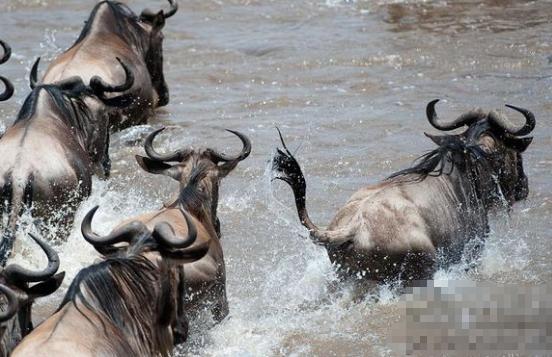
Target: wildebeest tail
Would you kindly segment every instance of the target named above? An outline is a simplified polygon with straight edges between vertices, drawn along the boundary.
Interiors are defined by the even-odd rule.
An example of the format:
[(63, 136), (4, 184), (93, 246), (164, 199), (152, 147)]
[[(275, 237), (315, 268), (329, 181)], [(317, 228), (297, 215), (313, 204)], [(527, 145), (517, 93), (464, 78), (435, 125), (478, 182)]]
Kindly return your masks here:
[(286, 145), (279, 129), (277, 128), (283, 148), (283, 149), (278, 148), (272, 162), (272, 169), (279, 174), (274, 178), (286, 182), (292, 189), (294, 196), (299, 218), (302, 224), (309, 230), (311, 239), (317, 244), (326, 245), (338, 245), (342, 244), (348, 240), (350, 236), (349, 232), (323, 230), (319, 228), (311, 221), (306, 208), (306, 181), (301, 169), (300, 165), (288, 149)]

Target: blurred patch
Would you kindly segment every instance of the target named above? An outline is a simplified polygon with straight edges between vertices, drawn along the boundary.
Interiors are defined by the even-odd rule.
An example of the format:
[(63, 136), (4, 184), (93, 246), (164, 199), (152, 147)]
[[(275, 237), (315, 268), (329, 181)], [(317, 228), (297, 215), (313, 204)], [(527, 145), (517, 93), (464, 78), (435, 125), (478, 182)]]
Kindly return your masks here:
[(552, 351), (552, 286), (548, 285), (535, 286), (509, 285), (501, 285), (463, 281), (445, 282), (430, 282), (429, 286), (412, 288), (400, 298), (400, 305), (402, 319), (391, 328), (390, 341), (393, 350), (400, 355), (425, 356), (479, 356), (528, 355), (545, 355)]

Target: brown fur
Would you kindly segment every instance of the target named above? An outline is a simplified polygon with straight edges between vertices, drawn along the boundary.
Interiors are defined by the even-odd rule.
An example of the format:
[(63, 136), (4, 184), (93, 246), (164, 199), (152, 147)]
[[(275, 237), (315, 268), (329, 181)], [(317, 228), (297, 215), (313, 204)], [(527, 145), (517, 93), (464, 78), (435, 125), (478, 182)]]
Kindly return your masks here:
[[(161, 31), (165, 23), (162, 12), (154, 22), (142, 21), (123, 4), (113, 1), (104, 1), (95, 6), (86, 26), (75, 44), (69, 49), (52, 61), (45, 73), (42, 83), (54, 83), (77, 75), (87, 82), (94, 76), (98, 75), (110, 83), (120, 83), (124, 81), (124, 74), (115, 58), (119, 57), (128, 66), (135, 77), (134, 85), (126, 94), (132, 99), (127, 107), (105, 119), (116, 130), (143, 123), (153, 114), (153, 109), (168, 103), (168, 92), (162, 71), (162, 46), (163, 36)], [(101, 108), (101, 102), (96, 105)]]
[[(413, 168), (404, 170), (383, 181), (358, 190), (339, 211), (326, 229), (319, 229), (309, 218), (305, 203), (306, 183), (298, 163), (283, 143), (284, 149), (279, 149), (273, 161), (273, 168), (280, 174), (276, 178), (283, 180), (292, 187), (300, 220), (309, 231), (313, 241), (326, 247), (331, 261), (335, 265), (341, 278), (362, 281), (385, 281), (399, 278), (408, 281), (430, 278), (435, 268), (438, 258), (448, 263), (458, 262), (462, 255), (465, 244), (475, 238), (484, 238), (488, 230), (487, 212), (504, 205), (501, 194), (505, 196), (507, 205), (527, 196), (527, 179), (522, 169), (521, 154), (531, 139), (504, 138), (484, 118), (470, 126), (466, 132), (458, 136), (431, 137), (440, 147), (429, 153)], [(505, 144), (508, 140), (512, 143), (511, 147)]]
[(179, 313), (176, 308), (180, 282), (179, 266), (165, 261), (156, 250), (151, 250), (148, 235), (134, 242), (122, 252), (101, 262), (81, 270), (71, 285), (58, 311), (26, 337), (14, 351), (12, 356), (76, 356), (96, 356), (100, 355), (117, 356), (170, 356), (174, 345), (173, 330)]

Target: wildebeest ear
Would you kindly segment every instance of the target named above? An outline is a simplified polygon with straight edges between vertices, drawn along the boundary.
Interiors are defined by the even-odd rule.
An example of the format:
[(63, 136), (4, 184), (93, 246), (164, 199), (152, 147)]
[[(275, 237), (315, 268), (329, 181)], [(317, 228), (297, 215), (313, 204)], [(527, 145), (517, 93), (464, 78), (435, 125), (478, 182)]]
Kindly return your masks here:
[(150, 173), (155, 174), (160, 174), (168, 176), (176, 180), (180, 181), (180, 170), (172, 165), (159, 161), (153, 160), (147, 157), (139, 156), (141, 155), (135, 155), (136, 160), (141, 168)]
[(57, 290), (62, 283), (65, 276), (65, 272), (62, 272), (55, 275), (51, 278), (43, 282), (37, 284), (27, 289), (27, 293), (30, 299), (32, 300), (36, 298), (46, 296), (51, 294)]
[(436, 144), (439, 146), (441, 146), (445, 144), (446, 142), (450, 137), (450, 135), (434, 135), (424, 132), (424, 135), (430, 139)]
[(519, 152), (524, 152), (528, 147), (531, 143), (534, 137), (518, 138), (506, 137), (504, 140), (505, 145)]
[(155, 16), (153, 19), (152, 24), (155, 29), (157, 29), (162, 28), (165, 24), (165, 18), (163, 10), (160, 10)]
[(142, 12), (140, 16), (140, 20), (149, 23), (154, 29), (158, 29), (162, 28), (165, 24), (165, 18), (163, 10), (161, 10), (156, 13), (155, 13), (151, 10), (147, 9)]

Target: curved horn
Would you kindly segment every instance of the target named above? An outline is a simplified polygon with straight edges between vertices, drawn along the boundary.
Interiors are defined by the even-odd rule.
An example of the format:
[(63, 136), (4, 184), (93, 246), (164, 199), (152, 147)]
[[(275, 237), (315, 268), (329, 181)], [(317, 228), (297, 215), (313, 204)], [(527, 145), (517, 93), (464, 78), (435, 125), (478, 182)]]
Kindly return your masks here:
[(181, 249), (186, 248), (190, 246), (196, 241), (197, 235), (197, 229), (190, 215), (184, 210), (181, 207), (180, 210), (186, 222), (188, 230), (188, 234), (186, 238), (176, 236), (174, 230), (170, 224), (166, 222), (163, 222), (156, 224), (152, 235), (154, 238), (161, 246), (170, 250)]
[(30, 232), (29, 235), (42, 249), (48, 258), (48, 265), (43, 271), (32, 271), (24, 268), (16, 264), (9, 265), (4, 270), (4, 274), (8, 280), (9, 279), (13, 281), (36, 282), (47, 280), (55, 274), (59, 268), (60, 263), (58, 255), (55, 250), (42, 240)]
[(6, 296), (7, 302), (7, 306), (6, 311), (0, 312), (0, 323), (8, 320), (14, 316), (18, 310), (19, 304), (17, 296), (15, 292), (7, 286), (0, 284), (0, 292)]
[(0, 59), (0, 64), (2, 64), (9, 60), (9, 59), (11, 56), (11, 47), (5, 42), (1, 40), (0, 41), (0, 46), (3, 48), (4, 54)]
[(42, 57), (38, 57), (34, 63), (31, 69), (30, 78), (30, 87), (31, 89), (35, 89), (38, 83), (38, 68), (41, 58)]
[(456, 129), (465, 125), (469, 125), (477, 120), (482, 119), (486, 116), (480, 109), (473, 110), (463, 114), (453, 121), (449, 123), (442, 123), (436, 113), (435, 109), (435, 105), (440, 99), (436, 99), (430, 102), (429, 102), (426, 108), (426, 113), (429, 123), (434, 127), (439, 130), (448, 131)]
[(134, 83), (134, 76), (126, 64), (118, 57), (115, 59), (120, 63), (124, 70), (125, 74), (125, 82), (120, 85), (111, 85), (103, 81), (99, 76), (95, 76), (91, 78), (90, 82), (90, 86), (95, 94), (101, 97), (106, 93), (119, 92), (123, 92), (131, 88)]
[(514, 110), (524, 115), (525, 119), (525, 123), (520, 126), (516, 126), (507, 119), (505, 115), (501, 115), (495, 111), (491, 111), (489, 114), (488, 119), (490, 123), (498, 127), (508, 133), (515, 136), (523, 136), (528, 134), (532, 132), (536, 124), (536, 120), (534, 114), (530, 111), (526, 109), (517, 107), (510, 105), (506, 104), (505, 106)]
[(6, 78), (2, 76), (0, 76), (0, 81), (2, 81), (5, 87), (5, 88), (4, 92), (0, 94), (0, 101), (5, 101), (9, 99), (13, 96), (14, 90), (13, 84)]
[(93, 232), (91, 225), (94, 216), (99, 207), (100, 206), (96, 206), (87, 213), (82, 222), (81, 229), (82, 234), (86, 241), (95, 247), (100, 253), (104, 254), (107, 251), (100, 248), (122, 242), (128, 242), (132, 240), (132, 238), (141, 233), (147, 231), (147, 228), (144, 223), (138, 221), (134, 221), (118, 229), (103, 237)]
[(81, 77), (77, 76), (73, 76), (57, 82), (54, 84), (63, 90), (66, 89), (75, 88), (73, 87), (79, 86), (83, 89), (85, 89), (86, 88), (83, 81)]
[(177, 0), (168, 0), (170, 4), (170, 10), (166, 12), (164, 12), (164, 18), (166, 19), (172, 16), (176, 13), (178, 9), (178, 5), (176, 1)]
[(188, 152), (187, 150), (177, 150), (170, 153), (164, 154), (158, 154), (153, 147), (153, 141), (157, 135), (161, 132), (165, 130), (165, 127), (160, 127), (162, 128), (156, 130), (149, 134), (145, 141), (144, 146), (145, 151), (149, 158), (153, 160), (162, 162), (173, 161), (181, 161), (184, 159)]
[(227, 129), (225, 130), (237, 136), (241, 141), (243, 145), (242, 151), (235, 157), (229, 157), (223, 154), (211, 149), (210, 150), (212, 156), (214, 161), (221, 162), (238, 162), (243, 160), (249, 156), (251, 152), (251, 143), (247, 136), (237, 131)]

